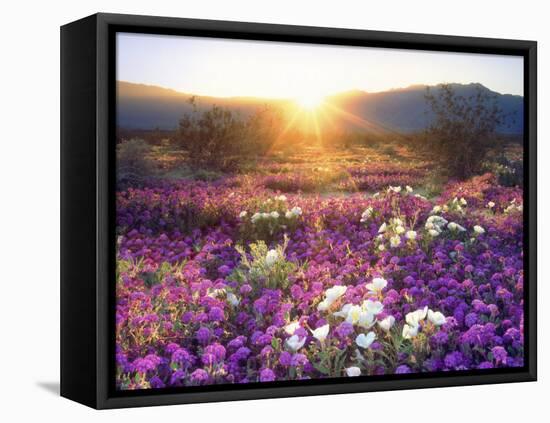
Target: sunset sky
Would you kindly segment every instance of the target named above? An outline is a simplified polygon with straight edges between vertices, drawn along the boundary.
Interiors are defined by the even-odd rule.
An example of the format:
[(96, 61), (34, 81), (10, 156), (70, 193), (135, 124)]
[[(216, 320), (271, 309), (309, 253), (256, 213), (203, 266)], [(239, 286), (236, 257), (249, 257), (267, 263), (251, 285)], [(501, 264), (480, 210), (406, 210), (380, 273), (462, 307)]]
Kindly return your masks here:
[(445, 82), (469, 83), (478, 82), (499, 93), (523, 95), (523, 57), (508, 56), (431, 52), (406, 50), (233, 40), (175, 36), (119, 33), (117, 37), (117, 80), (161, 86), (192, 94), (227, 97), (236, 96), (248, 96), (278, 98), (305, 98), (313, 96), (323, 96), (353, 89), (374, 92), (409, 86), (415, 84), (435, 84)]

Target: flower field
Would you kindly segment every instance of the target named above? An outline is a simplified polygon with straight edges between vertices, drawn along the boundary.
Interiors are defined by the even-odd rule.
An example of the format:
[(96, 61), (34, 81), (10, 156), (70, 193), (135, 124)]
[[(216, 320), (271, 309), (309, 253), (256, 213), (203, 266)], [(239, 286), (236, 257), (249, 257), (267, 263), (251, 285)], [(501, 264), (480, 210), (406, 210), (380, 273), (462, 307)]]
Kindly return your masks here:
[(447, 180), (436, 194), (428, 191), (425, 185), (432, 165), (404, 153), (400, 161), (385, 160), (373, 154), (319, 156), (313, 152), (285, 160), (271, 161), (250, 172), (226, 174), (208, 181), (185, 178), (160, 178), (142, 186), (117, 191), (116, 357), (116, 385), (121, 390), (429, 372), (482, 369), (523, 366), (523, 193), (521, 188), (500, 186), (495, 175), (489, 172), (460, 182)]

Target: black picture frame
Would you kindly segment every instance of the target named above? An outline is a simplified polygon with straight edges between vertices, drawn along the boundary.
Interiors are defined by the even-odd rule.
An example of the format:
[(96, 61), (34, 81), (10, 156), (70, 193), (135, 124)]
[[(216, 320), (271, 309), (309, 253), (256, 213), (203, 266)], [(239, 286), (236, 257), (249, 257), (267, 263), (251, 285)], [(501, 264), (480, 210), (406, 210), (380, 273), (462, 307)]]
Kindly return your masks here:
[[(536, 242), (537, 238), (536, 160), (537, 118), (537, 44), (533, 41), (525, 41), (296, 26), (126, 15), (98, 13), (61, 27), (61, 396), (98, 409), (314, 395), (532, 381), (537, 379), (537, 286)], [(290, 383), (274, 382), (246, 385), (230, 385), (118, 393), (113, 389), (114, 349), (114, 161), (115, 101), (115, 35), (118, 31), (157, 34), (190, 35), (238, 39), (444, 51), (517, 55), (524, 57), (524, 131), (525, 187), (524, 191), (525, 305), (525, 366), (521, 368), (374, 377), (307, 381)]]

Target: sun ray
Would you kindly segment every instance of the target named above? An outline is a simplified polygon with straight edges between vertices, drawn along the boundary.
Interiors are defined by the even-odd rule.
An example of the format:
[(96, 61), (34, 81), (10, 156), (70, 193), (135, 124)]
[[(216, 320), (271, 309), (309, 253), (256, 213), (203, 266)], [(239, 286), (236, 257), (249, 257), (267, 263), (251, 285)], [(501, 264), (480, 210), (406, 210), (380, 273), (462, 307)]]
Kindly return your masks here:
[(296, 110), (292, 115), (283, 129), (272, 144), (271, 144), (266, 153), (268, 155), (272, 154), (281, 143), (281, 142), (283, 138), (294, 125), (302, 111), (300, 110)]
[(368, 129), (374, 132), (379, 133), (390, 133), (400, 138), (407, 139), (404, 135), (383, 125), (373, 121), (362, 118), (350, 112), (344, 110), (330, 103), (326, 103), (327, 107), (344, 118), (360, 126), (365, 129)]
[(301, 108), (306, 111), (314, 111), (320, 107), (324, 102), (324, 96), (319, 94), (316, 92), (306, 92), (308, 93), (303, 93), (295, 97), (295, 101), (297, 105)]
[(323, 147), (321, 132), (319, 125), (319, 124), (316, 113), (312, 113), (312, 116), (311, 116), (313, 123), (316, 137), (318, 146), (322, 149)]

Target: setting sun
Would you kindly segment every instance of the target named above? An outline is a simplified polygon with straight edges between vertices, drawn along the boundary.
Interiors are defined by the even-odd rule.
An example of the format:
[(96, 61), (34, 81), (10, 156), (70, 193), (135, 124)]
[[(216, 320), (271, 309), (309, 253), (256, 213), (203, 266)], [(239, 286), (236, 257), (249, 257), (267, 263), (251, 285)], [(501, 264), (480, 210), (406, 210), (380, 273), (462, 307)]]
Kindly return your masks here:
[(299, 96), (295, 99), (296, 103), (302, 108), (308, 110), (313, 110), (319, 107), (324, 101), (324, 97), (318, 94), (313, 93), (304, 94)]

